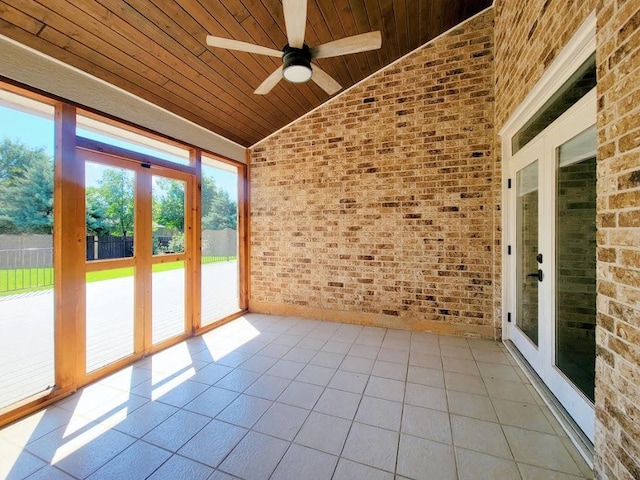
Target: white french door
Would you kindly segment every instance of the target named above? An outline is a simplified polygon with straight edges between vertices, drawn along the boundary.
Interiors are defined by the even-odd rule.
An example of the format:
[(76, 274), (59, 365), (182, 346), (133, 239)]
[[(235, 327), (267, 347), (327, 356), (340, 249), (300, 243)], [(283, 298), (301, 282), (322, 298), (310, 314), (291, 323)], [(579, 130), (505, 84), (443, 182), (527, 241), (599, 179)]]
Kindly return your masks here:
[(506, 239), (510, 253), (505, 264), (507, 299), (506, 305), (510, 320), (505, 333), (586, 435), (593, 441), (595, 427), (593, 397), (595, 371), (596, 273), (596, 194), (595, 159), (596, 137), (596, 97), (594, 89), (513, 156), (508, 169), (510, 188), (507, 195), (507, 217)]

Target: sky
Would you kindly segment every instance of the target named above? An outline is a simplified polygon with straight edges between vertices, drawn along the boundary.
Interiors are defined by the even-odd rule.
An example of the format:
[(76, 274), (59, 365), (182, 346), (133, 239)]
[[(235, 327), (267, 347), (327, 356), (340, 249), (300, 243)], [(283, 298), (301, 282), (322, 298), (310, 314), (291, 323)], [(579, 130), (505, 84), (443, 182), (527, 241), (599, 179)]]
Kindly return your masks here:
[[(32, 147), (44, 147), (45, 152), (52, 157), (54, 152), (54, 130), (53, 120), (27, 113), (0, 105), (0, 138), (7, 137), (13, 141), (18, 140)], [(206, 173), (212, 176), (217, 186), (227, 191), (232, 200), (237, 201), (237, 175), (231, 172), (217, 169), (206, 169)], [(156, 156), (159, 156), (157, 151), (138, 145), (133, 145), (79, 129), (78, 134), (117, 146)], [(88, 167), (87, 172), (87, 185), (95, 184), (100, 169)], [(169, 155), (162, 155), (165, 159), (170, 160)]]

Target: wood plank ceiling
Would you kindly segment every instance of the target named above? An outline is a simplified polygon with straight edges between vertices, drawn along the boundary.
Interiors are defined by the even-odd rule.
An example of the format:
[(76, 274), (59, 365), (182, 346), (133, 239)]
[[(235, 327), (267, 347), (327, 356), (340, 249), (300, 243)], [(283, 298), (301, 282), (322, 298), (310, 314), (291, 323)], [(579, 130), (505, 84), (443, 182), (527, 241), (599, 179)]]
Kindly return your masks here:
[[(84, 0), (0, 0), (0, 33), (37, 50), (109, 82), (245, 146), (251, 145), (327, 100), (329, 96), (312, 82), (294, 85), (283, 80), (266, 96), (255, 95), (252, 91), (282, 62), (276, 58), (209, 48), (205, 43), (207, 33), (280, 49), (287, 43), (281, 0)], [(377, 51), (319, 60), (317, 64), (346, 88), (490, 5), (490, 0), (309, 0), (305, 42), (312, 46), (349, 36), (379, 29), (382, 33), (382, 48)]]

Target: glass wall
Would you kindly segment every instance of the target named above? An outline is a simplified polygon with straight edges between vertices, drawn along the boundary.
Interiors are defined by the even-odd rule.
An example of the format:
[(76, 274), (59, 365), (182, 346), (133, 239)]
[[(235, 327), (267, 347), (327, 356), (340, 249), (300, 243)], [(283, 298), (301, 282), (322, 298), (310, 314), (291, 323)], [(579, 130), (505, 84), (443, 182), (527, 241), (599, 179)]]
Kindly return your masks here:
[(202, 266), (201, 301), (201, 325), (205, 326), (239, 310), (238, 213), (238, 168), (211, 158), (203, 156), (201, 197), (202, 203), (202, 215), (201, 219), (202, 233), (201, 262)]
[(54, 267), (53, 260), (54, 110), (52, 106), (5, 91), (0, 90), (0, 409), (15, 402), (48, 389), (55, 384), (54, 347)]

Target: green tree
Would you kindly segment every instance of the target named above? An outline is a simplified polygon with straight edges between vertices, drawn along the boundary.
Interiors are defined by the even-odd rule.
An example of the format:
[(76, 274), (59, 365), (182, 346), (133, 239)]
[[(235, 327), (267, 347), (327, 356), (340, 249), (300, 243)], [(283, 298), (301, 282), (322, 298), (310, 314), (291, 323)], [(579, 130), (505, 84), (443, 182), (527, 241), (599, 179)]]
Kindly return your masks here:
[(208, 176), (203, 176), (202, 187), (202, 208), (203, 212), (202, 229), (221, 230), (225, 228), (237, 229), (237, 203), (231, 200), (227, 192), (217, 187), (214, 180)]
[(113, 225), (109, 220), (107, 213), (108, 206), (95, 187), (93, 188), (89, 187), (86, 191), (86, 222), (87, 234), (90, 235), (104, 236), (112, 233)]
[(127, 236), (127, 234), (133, 231), (134, 215), (134, 182), (133, 173), (123, 169), (111, 168), (104, 170), (101, 177), (97, 182), (98, 186), (90, 189), (89, 198), (96, 196), (92, 202), (92, 208), (96, 208), (99, 212), (103, 220), (101, 223), (104, 227), (108, 227), (108, 231), (113, 235)]
[(153, 218), (154, 222), (167, 228), (182, 232), (184, 231), (185, 203), (185, 188), (184, 183), (178, 180), (160, 178), (156, 180), (156, 184), (160, 191), (159, 195), (154, 194), (154, 207)]
[(53, 168), (52, 159), (45, 154), (44, 147), (30, 147), (19, 141), (15, 141), (5, 138), (0, 144), (0, 233), (51, 233), (53, 224)]
[(6, 137), (0, 144), (0, 185), (11, 185), (17, 180), (24, 177), (26, 171), (31, 167), (37, 165), (42, 165), (46, 162), (51, 162), (51, 158), (45, 153), (45, 147), (31, 147), (27, 145), (19, 140), (12, 140)]

